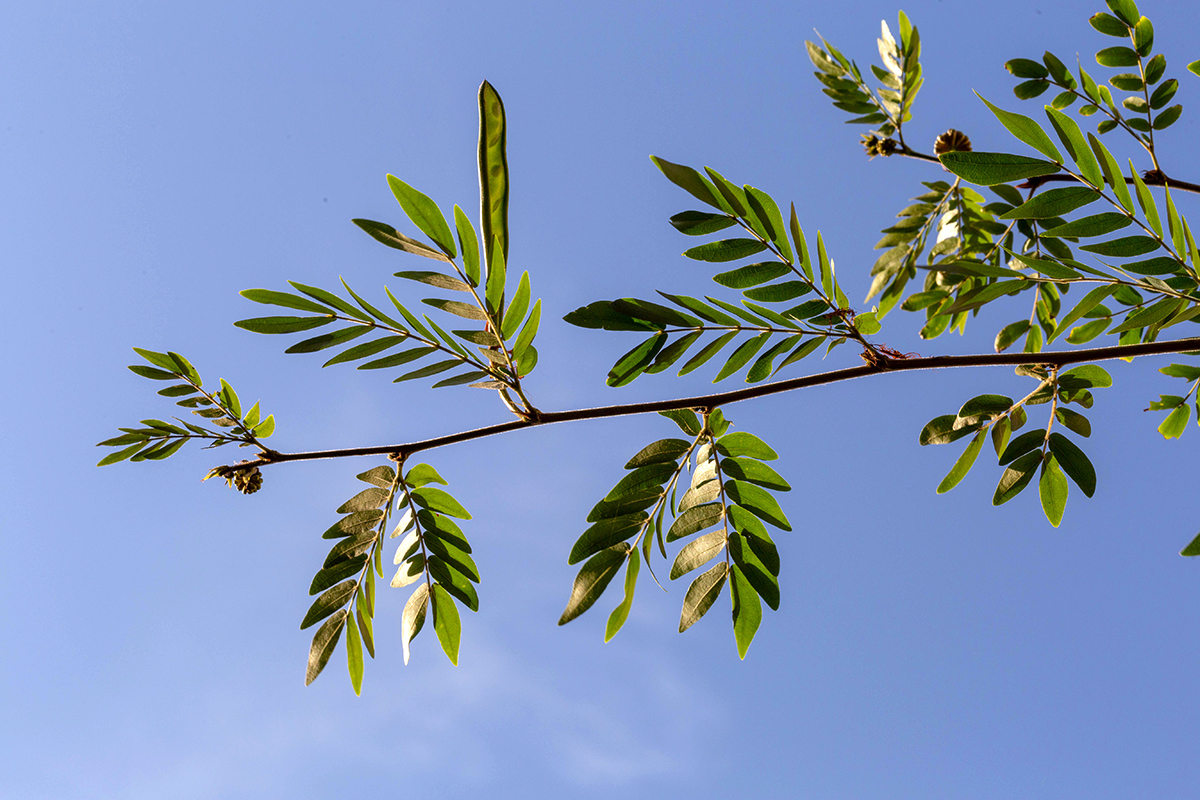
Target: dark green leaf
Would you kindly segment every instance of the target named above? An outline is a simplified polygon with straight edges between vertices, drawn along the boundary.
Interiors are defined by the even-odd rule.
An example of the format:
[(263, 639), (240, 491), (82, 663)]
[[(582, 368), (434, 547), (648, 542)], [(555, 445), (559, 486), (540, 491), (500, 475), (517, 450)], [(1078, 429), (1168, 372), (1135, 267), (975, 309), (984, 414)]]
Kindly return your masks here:
[(267, 334), (282, 334), (299, 332), (322, 326), (334, 321), (335, 317), (332, 315), (319, 317), (268, 317), (247, 319), (234, 322), (236, 326), (252, 332)]
[(711, 608), (724, 584), (727, 574), (727, 566), (725, 562), (720, 562), (714, 567), (697, 577), (689, 587), (685, 596), (681, 616), (679, 630), (682, 633), (694, 624)]
[(634, 318), (628, 314), (617, 311), (613, 302), (607, 301), (597, 301), (569, 313), (563, 317), (564, 321), (579, 327), (617, 331), (642, 331), (655, 330), (658, 326), (644, 322)]
[(734, 566), (730, 585), (733, 603), (733, 625), (739, 657), (744, 660), (754, 636), (761, 622), (762, 614), (759, 598), (739, 566)]
[(1002, 475), (993, 498), (993, 505), (1000, 505), (1010, 500), (1022, 491), (1033, 478), (1042, 461), (1042, 453), (1039, 449), (1026, 453), (1014, 461)]
[(261, 289), (249, 289), (239, 292), (243, 297), (258, 303), (273, 305), (320, 314), (328, 314), (330, 310), (326, 307), (306, 298), (287, 293)]
[(1092, 497), (1096, 487), (1096, 474), (1093, 466), (1087, 456), (1072, 442), (1064, 436), (1056, 432), (1051, 432), (1049, 439), (1049, 448), (1061, 468), (1077, 484), (1087, 497)]
[(661, 411), (659, 414), (675, 422), (686, 433), (692, 436), (698, 436), (702, 429), (700, 421), (695, 412), (689, 409), (674, 409), (676, 410)]
[(755, 239), (737, 238), (711, 242), (689, 249), (682, 254), (686, 257), (701, 261), (719, 263), (737, 260), (741, 258), (759, 253), (767, 249), (765, 244)]
[(457, 278), (440, 273), (428, 271), (406, 271), (394, 273), (395, 276), (433, 286), (437, 288), (463, 292), (469, 292), (471, 288), (469, 284)]
[(1062, 216), (1099, 199), (1101, 194), (1086, 186), (1072, 186), (1044, 191), (1034, 196), (1020, 206), (1000, 215), (1000, 219), (1010, 220), (1019, 219), (1044, 219)]
[(792, 527), (780, 508), (777, 501), (764, 489), (746, 482), (735, 480), (727, 480), (724, 485), (725, 491), (733, 502), (748, 510), (761, 519), (777, 527), (790, 532)]
[(358, 587), (358, 582), (353, 580), (338, 584), (321, 594), (311, 606), (300, 626), (302, 630), (307, 628), (332, 614), (347, 604)]
[(791, 272), (791, 268), (786, 264), (775, 262), (763, 262), (745, 266), (734, 270), (714, 275), (713, 280), (723, 286), (736, 289), (744, 289), (766, 283)]
[(670, 181), (688, 192), (694, 197), (707, 204), (723, 211), (731, 211), (725, 208), (725, 203), (718, 201), (713, 185), (695, 170), (689, 167), (673, 163), (656, 156), (650, 156), (651, 160)]
[(757, 353), (770, 337), (771, 333), (764, 333), (745, 341), (736, 349), (713, 380), (714, 384), (736, 373)]
[(382, 223), (364, 219), (355, 219), (351, 221), (379, 242), (395, 249), (433, 259), (443, 261), (449, 261), (446, 255), (424, 244), (399, 233), (392, 226)]
[(414, 500), (424, 508), (450, 516), (462, 519), (472, 519), (471, 515), (450, 495), (445, 491), (428, 486), (424, 486), (414, 490), (410, 493)]
[(734, 457), (745, 456), (763, 461), (777, 460), (778, 454), (759, 438), (747, 432), (739, 431), (725, 435), (716, 441), (716, 448), (718, 452), (727, 457)]
[(364, 490), (357, 494), (337, 509), (337, 513), (344, 514), (377, 509), (388, 499), (389, 493), (387, 489), (376, 487)]
[(710, 503), (691, 507), (678, 516), (666, 534), (666, 541), (671, 542), (706, 529), (720, 523), (723, 516), (723, 508), (721, 503)]
[(441, 645), (451, 663), (457, 667), (461, 633), (461, 621), (453, 599), (441, 584), (434, 584), (432, 592), (432, 606), (435, 630)]
[(1080, 246), (1082, 250), (1110, 257), (1130, 257), (1147, 254), (1158, 249), (1160, 245), (1154, 238), (1146, 236), (1126, 236), (1104, 242)]
[(668, 334), (661, 332), (644, 341), (621, 357), (610, 371), (607, 378), (607, 385), (615, 387), (622, 386), (628, 384), (641, 374), (649, 365), (668, 339)]
[(575, 579), (570, 598), (558, 624), (563, 625), (576, 618), (590, 608), (601, 595), (616, 574), (632, 547), (626, 542), (621, 542), (596, 554), (585, 563)]
[(343, 609), (338, 612), (317, 630), (312, 642), (306, 670), (306, 685), (311, 684), (319, 675), (326, 665), (339, 640), (348, 615), (347, 611)]
[(291, 354), (315, 352), (343, 344), (372, 331), (371, 327), (356, 325), (330, 333), (304, 340), (286, 349), (285, 353)]
[(1098, 31), (1104, 34), (1123, 38), (1129, 36), (1129, 28), (1125, 24), (1115, 17), (1102, 11), (1093, 15), (1089, 20), (1090, 24)]
[(633, 469), (651, 464), (664, 463), (668, 462), (674, 464), (690, 447), (692, 443), (679, 439), (670, 438), (657, 441), (648, 445), (641, 450), (625, 464), (625, 469)]
[(638, 512), (617, 517), (600, 520), (587, 529), (574, 544), (568, 558), (568, 564), (576, 564), (637, 534), (644, 525), (649, 516), (644, 512)]
[(1016, 181), (1034, 177), (1053, 174), (1059, 171), (1059, 166), (1051, 162), (1023, 156), (997, 153), (962, 151), (951, 151), (941, 155), (938, 160), (954, 174), (971, 183), (988, 186)]
[(703, 235), (713, 233), (736, 224), (736, 219), (726, 214), (716, 214), (698, 211), (686, 211), (675, 215), (670, 218), (671, 225), (681, 232), (688, 235)]

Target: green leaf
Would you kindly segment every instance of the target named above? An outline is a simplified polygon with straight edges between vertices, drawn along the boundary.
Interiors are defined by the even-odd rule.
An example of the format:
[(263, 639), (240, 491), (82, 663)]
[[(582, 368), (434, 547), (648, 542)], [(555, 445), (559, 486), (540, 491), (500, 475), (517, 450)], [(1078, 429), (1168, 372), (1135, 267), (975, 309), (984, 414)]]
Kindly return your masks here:
[(585, 563), (575, 579), (567, 605), (558, 622), (559, 625), (564, 625), (588, 610), (601, 595), (616, 574), (632, 547), (626, 542), (621, 542), (596, 554)]
[(985, 435), (985, 430), (980, 430), (972, 440), (937, 488), (937, 493), (941, 494), (950, 491), (965, 477), (973, 465), (981, 449)]
[(1055, 162), (1062, 162), (1063, 158), (1047, 134), (1035, 121), (1028, 117), (1001, 109), (992, 104), (976, 92), (979, 97), (1006, 128), (1017, 138), (1040, 152)]
[(1182, 112), (1182, 105), (1177, 104), (1166, 109), (1160, 112), (1155, 119), (1153, 125), (1153, 130), (1162, 130), (1168, 127), (1178, 120)]
[(1174, 409), (1158, 427), (1159, 432), (1167, 439), (1178, 438), (1182, 436), (1185, 431), (1190, 418), (1191, 408), (1190, 404), (1184, 404)]
[(713, 233), (727, 228), (737, 223), (734, 218), (726, 214), (716, 214), (698, 211), (685, 211), (671, 217), (669, 221), (678, 231), (687, 235), (703, 235)]
[(1088, 419), (1082, 415), (1070, 409), (1063, 407), (1059, 407), (1056, 411), (1055, 416), (1057, 420), (1070, 430), (1075, 433), (1086, 438), (1090, 436), (1091, 432), (1091, 425)]
[(1039, 485), (1039, 494), (1043, 510), (1051, 524), (1057, 528), (1060, 524), (1065, 510), (1065, 506), (1068, 494), (1068, 486), (1067, 481), (1054, 456), (1050, 455), (1042, 463)]
[(1009, 501), (1023, 490), (1033, 478), (1042, 461), (1042, 453), (1039, 449), (1026, 453), (1015, 460), (1002, 475), (993, 498), (993, 505), (1000, 505)]
[(422, 582), (410, 597), (405, 606), (402, 617), (401, 634), (404, 664), (407, 665), (410, 657), (410, 643), (420, 631), (423, 626), (429, 601), (429, 583)]
[(1108, 388), (1112, 386), (1112, 379), (1108, 372), (1097, 365), (1080, 365), (1059, 374), (1058, 378), (1060, 385), (1072, 388)]
[(453, 235), (443, 215), (434, 202), (427, 196), (389, 173), (387, 177), (390, 188), (409, 219), (445, 253), (451, 258), (455, 258), (457, 254)]
[(1122, 258), (1143, 255), (1159, 249), (1160, 245), (1154, 238), (1146, 236), (1128, 236), (1094, 244), (1081, 246), (1081, 250), (1105, 256)]
[(940, 155), (939, 160), (949, 171), (971, 183), (987, 186), (1012, 182), (1029, 178), (1057, 173), (1060, 169), (1057, 164), (1034, 158), (1010, 154), (966, 151), (951, 151)]
[(418, 241), (412, 239), (400, 233), (390, 225), (365, 219), (353, 219), (352, 222), (378, 241), (392, 248), (440, 261), (449, 261), (446, 255)]
[(1010, 60), (1004, 64), (1005, 68), (1015, 77), (1023, 79), (1046, 79), (1049, 75), (1048, 71), (1041, 63), (1028, 59), (1020, 58)]
[(691, 443), (682, 439), (669, 438), (656, 441), (643, 448), (625, 464), (624, 469), (633, 469), (651, 464), (664, 463), (676, 463), (682, 455), (690, 449)]
[(686, 250), (683, 255), (692, 259), (706, 262), (719, 263), (728, 262), (759, 253), (767, 249), (766, 245), (755, 239), (736, 238), (711, 242)]
[(1200, 555), (1200, 535), (1198, 535), (1186, 546), (1180, 552), (1180, 556), (1192, 557)]
[(239, 292), (243, 297), (258, 303), (278, 306), (320, 314), (329, 314), (329, 309), (324, 306), (306, 298), (287, 293), (261, 289), (249, 289)]
[(734, 351), (713, 380), (714, 384), (738, 372), (757, 353), (770, 337), (772, 333), (764, 333), (745, 341)]
[(1096, 187), (1103, 187), (1103, 174), (1097, 161), (1078, 126), (1072, 118), (1051, 107), (1047, 107), (1046, 112), (1062, 143), (1078, 167), (1083, 178)]
[(785, 531), (791, 531), (792, 527), (787, 518), (783, 513), (777, 501), (765, 490), (752, 484), (737, 480), (728, 480), (723, 484), (726, 492), (733, 502), (746, 509), (761, 519)]
[(401, 365), (418, 359), (437, 351), (437, 347), (426, 346), (414, 348), (379, 359), (367, 362), (358, 366), (358, 370), (365, 370), (389, 368)]
[(531, 292), (530, 287), (529, 275), (526, 270), (520, 279), (517, 290), (505, 313), (502, 325), (502, 334), (504, 339), (511, 339), (517, 332), (528, 310)]
[(306, 672), (306, 685), (310, 685), (319, 675), (326, 665), (339, 640), (348, 615), (348, 611), (344, 609), (339, 611), (317, 630), (311, 645)]
[(1044, 237), (1072, 237), (1087, 238), (1103, 235), (1127, 227), (1132, 221), (1126, 215), (1115, 212), (1104, 212), (1085, 217), (1042, 231), (1040, 235)]
[(354, 619), (350, 618), (349, 622), (346, 626), (347, 634), (347, 647), (348, 669), (354, 691), (357, 696), (361, 696), (361, 690), (364, 666), (364, 661), (362, 651), (362, 641), (359, 630)]
[(1092, 497), (1096, 487), (1096, 476), (1095, 469), (1086, 455), (1081, 449), (1063, 435), (1053, 431), (1049, 438), (1049, 448), (1057, 463), (1068, 476), (1077, 484), (1087, 497)]
[(635, 513), (600, 520), (587, 529), (578, 539), (573, 546), (568, 557), (568, 564), (573, 565), (636, 535), (644, 526), (648, 516), (643, 510)]
[(732, 570), (732, 578), (730, 583), (733, 606), (733, 625), (739, 656), (743, 660), (761, 622), (762, 614), (759, 597), (740, 568), (735, 565)]
[(606, 626), (605, 641), (606, 643), (613, 638), (627, 620), (633, 601), (640, 564), (640, 557), (637, 550), (633, 548), (630, 552), (628, 563), (626, 567), (625, 588), (625, 595), (623, 600), (611, 613)]
[(309, 595), (315, 595), (342, 581), (359, 573), (370, 558), (369, 554), (364, 552), (328, 567), (324, 567), (316, 573), (310, 585)]
[(1072, 186), (1048, 190), (1035, 195), (1023, 204), (1000, 215), (999, 219), (1009, 220), (1020, 219), (1044, 219), (1062, 216), (1099, 199), (1101, 195), (1091, 188), (1084, 186)]
[(729, 551), (735, 565), (740, 568), (751, 587), (774, 610), (778, 610), (780, 595), (778, 579), (759, 558), (753, 549), (747, 546), (750, 540), (738, 534), (732, 534), (728, 540)]
[(702, 426), (698, 417), (695, 412), (689, 409), (674, 409), (676, 410), (660, 411), (659, 414), (673, 421), (686, 433), (692, 436), (698, 436), (702, 429)]
[(459, 245), (461, 249), (465, 274), (472, 286), (479, 286), (481, 274), (478, 237), (469, 218), (459, 206), (455, 204), (454, 213)]
[(597, 301), (569, 313), (563, 317), (564, 321), (579, 327), (615, 331), (646, 331), (655, 330), (657, 326), (634, 318), (628, 314), (617, 311), (612, 301)]
[(778, 454), (759, 438), (747, 432), (740, 431), (727, 434), (716, 441), (716, 448), (718, 452), (727, 457), (736, 457), (745, 456), (763, 461), (777, 460)]
[(506, 280), (506, 266), (507, 260), (501, 251), (498, 239), (494, 244), (488, 263), (488, 272), (486, 280), (485, 302), (489, 310), (498, 316), (503, 313), (503, 302)]
[(674, 580), (709, 562), (725, 549), (725, 530), (717, 530), (691, 541), (682, 548), (674, 561), (669, 574), (670, 579)]
[(716, 502), (690, 507), (676, 518), (674, 522), (666, 534), (666, 542), (672, 542), (719, 524), (723, 517), (723, 507), (721, 503)]
[(793, 254), (787, 238), (787, 232), (784, 226), (782, 215), (775, 201), (766, 193), (754, 187), (747, 185), (743, 187), (748, 204), (767, 232), (768, 236), (785, 259), (790, 264), (793, 260)]
[(410, 493), (412, 497), (420, 506), (445, 515), (462, 519), (472, 519), (471, 515), (450, 495), (442, 490), (427, 486), (423, 486), (414, 490)]
[(1003, 352), (1030, 329), (1030, 322), (1027, 320), (1020, 320), (1004, 327), (997, 335), (994, 342), (994, 348), (997, 353)]
[(720, 562), (714, 567), (697, 577), (689, 587), (684, 599), (680, 622), (679, 631), (684, 632), (702, 617), (709, 610), (719, 594), (727, 576), (727, 566), (725, 562)]
[(723, 286), (736, 289), (744, 289), (766, 283), (791, 272), (791, 268), (786, 264), (775, 262), (764, 262), (747, 265), (734, 270), (713, 275), (713, 280)]
[(1129, 27), (1115, 17), (1104, 12), (1100, 12), (1093, 15), (1089, 20), (1092, 27), (1101, 33), (1112, 36), (1125, 38), (1129, 36)]
[(266, 334), (284, 334), (304, 331), (325, 325), (336, 320), (333, 315), (318, 317), (290, 317), (284, 316), (255, 318), (238, 321), (234, 323), (235, 326), (252, 332)]
[(607, 375), (607, 385), (614, 387), (624, 386), (636, 379), (650, 364), (654, 357), (667, 341), (669, 335), (664, 332), (660, 332), (645, 340), (621, 357)]
[(673, 163), (659, 157), (651, 155), (651, 160), (670, 181), (691, 194), (692, 196), (709, 205), (731, 214), (732, 209), (727, 209), (726, 204), (718, 200), (716, 190), (709, 181), (693, 168)]
[(432, 592), (432, 604), (435, 630), (440, 643), (450, 662), (457, 667), (461, 633), (461, 623), (458, 611), (453, 599), (441, 584), (434, 584)]
[(791, 487), (783, 477), (770, 467), (758, 461), (744, 458), (724, 458), (720, 463), (722, 471), (730, 477), (746, 481), (776, 491), (790, 491)]
[(355, 325), (334, 332), (304, 340), (286, 349), (285, 353), (291, 354), (316, 352), (343, 344), (365, 334), (370, 333), (372, 329), (367, 326)]
[(463, 318), (482, 321), (489, 321), (488, 315), (475, 305), (467, 303), (436, 298), (425, 298), (421, 302), (443, 311)]
[(1147, 221), (1156, 234), (1161, 238), (1163, 231), (1156, 205), (1152, 195), (1130, 160), (1130, 175), (1134, 182), (1138, 201)]
[(389, 493), (387, 489), (374, 487), (362, 491), (340, 506), (336, 512), (340, 514), (350, 514), (356, 512), (378, 509), (387, 500)]
[(936, 417), (924, 426), (919, 435), (919, 444), (923, 446), (933, 444), (947, 444), (973, 433), (974, 429), (970, 427), (955, 428), (954, 425), (957, 419), (957, 415), (952, 414)]
[(1098, 160), (1104, 174), (1106, 183), (1113, 189), (1118, 200), (1126, 211), (1133, 213), (1133, 203), (1120, 168), (1114, 157), (1100, 141), (1093, 135), (1089, 133), (1088, 139), (1092, 149)]
[(1137, 66), (1139, 61), (1138, 54), (1134, 49), (1122, 46), (1115, 46), (1100, 50), (1096, 54), (1096, 62), (1102, 66), (1116, 68)]
[(301, 630), (305, 629), (327, 617), (347, 604), (359, 586), (357, 581), (351, 580), (336, 585), (323, 593), (314, 602), (306, 614), (300, 626)]

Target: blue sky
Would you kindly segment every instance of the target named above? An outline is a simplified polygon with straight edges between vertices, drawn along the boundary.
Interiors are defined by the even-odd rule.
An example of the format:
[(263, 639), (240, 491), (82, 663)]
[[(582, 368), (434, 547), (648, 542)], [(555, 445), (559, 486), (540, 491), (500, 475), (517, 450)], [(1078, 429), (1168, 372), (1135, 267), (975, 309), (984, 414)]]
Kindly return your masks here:
[[(802, 46), (814, 28), (864, 65), (874, 58), (879, 19), (896, 19), (892, 4), (854, 3), (502, 3), (9, 3), (0, 8), (1, 247), (6, 268), (4, 458), (0, 463), (0, 619), (8, 653), (0, 662), (0, 794), (14, 798), (309, 798), (373, 791), (538, 796), (966, 797), (1179, 796), (1194, 788), (1196, 635), (1200, 565), (1174, 555), (1196, 532), (1195, 432), (1167, 444), (1146, 404), (1174, 387), (1151, 363), (1117, 366), (1092, 415), (1099, 490), (1090, 502), (1075, 493), (1059, 530), (1045, 523), (1033, 492), (993, 509), (994, 465), (982, 464), (949, 496), (932, 491), (958, 453), (916, 446), (921, 425), (984, 390), (1012, 394), (1023, 386), (1007, 369), (887, 376), (729, 407), (727, 416), (779, 449), (794, 533), (780, 536), (785, 599), (740, 663), (722, 606), (683, 636), (675, 633), (683, 586), (665, 596), (643, 581), (629, 624), (611, 644), (601, 642), (610, 598), (567, 628), (555, 627), (575, 572), (565, 559), (590, 507), (616, 480), (627, 457), (674, 427), (658, 417), (612, 420), (522, 432), (427, 454), (475, 518), (468, 529), (483, 576), (480, 614), (466, 615), (460, 667), (451, 667), (427, 632), (404, 668), (398, 640), (403, 594), (384, 589), (362, 698), (353, 696), (340, 652), (316, 684), (304, 688), (306, 586), (327, 550), (320, 536), (372, 460), (273, 467), (253, 498), (201, 481), (215, 454), (186, 449), (165, 463), (94, 468), (97, 440), (170, 407), (127, 370), (134, 346), (184, 352), (211, 382), (222, 376), (278, 419), (277, 448), (295, 450), (413, 440), (504, 419), (490, 392), (429, 389), (282, 353), (285, 342), (235, 329), (231, 322), (258, 313), (237, 291), (298, 281), (333, 288), (339, 275), (375, 297), (396, 270), (424, 268), (362, 235), (350, 218), (384, 219), (411, 233), (383, 178), (390, 171), (443, 204), (476, 208), (476, 88), (485, 77), (503, 94), (508, 113), (513, 268), (528, 269), (546, 310), (530, 392), (544, 410), (705, 392), (710, 376), (648, 376), (619, 391), (603, 386), (608, 366), (632, 344), (624, 335), (570, 328), (560, 316), (592, 300), (673, 290), (700, 294), (708, 281), (665, 218), (693, 204), (650, 165), (648, 154), (715, 169), (794, 203), (807, 231), (821, 229), (853, 302), (864, 295), (877, 234), (938, 167), (862, 156), (856, 129), (820, 95)], [(926, 82), (910, 130), (925, 149), (948, 126), (968, 131), (978, 149), (1019, 150), (970, 91), (1015, 109), (1004, 60), (1052, 50), (1069, 63), (1103, 45), (1085, 21), (1100, 3), (917, 3), (904, 7), (922, 33)], [(1160, 148), (1167, 172), (1197, 181), (1192, 31), (1200, 14), (1183, 4), (1146, 4), (1187, 111)], [(966, 336), (919, 342), (917, 320), (894, 313), (879, 338), (922, 354), (985, 351), (1006, 317), (991, 311)], [(856, 362), (847, 347), (810, 371)]]

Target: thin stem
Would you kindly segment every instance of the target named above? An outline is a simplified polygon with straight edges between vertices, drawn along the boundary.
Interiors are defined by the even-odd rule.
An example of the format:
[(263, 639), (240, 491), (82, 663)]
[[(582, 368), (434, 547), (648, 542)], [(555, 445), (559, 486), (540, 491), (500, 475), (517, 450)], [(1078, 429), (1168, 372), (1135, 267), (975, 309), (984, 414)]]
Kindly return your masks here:
[(980, 354), (903, 359), (885, 359), (876, 365), (866, 365), (837, 370), (715, 394), (556, 412), (543, 412), (538, 420), (517, 420), (409, 443), (293, 453), (273, 453), (230, 468), (239, 469), (284, 462), (398, 453), (404, 456), (417, 452), (551, 423), (569, 422), (684, 409), (708, 408), (811, 387), (882, 374), (918, 370), (1033, 364), (1061, 367), (1072, 364), (1154, 355), (1200, 351), (1200, 337), (1175, 340), (1085, 349), (1061, 352)]

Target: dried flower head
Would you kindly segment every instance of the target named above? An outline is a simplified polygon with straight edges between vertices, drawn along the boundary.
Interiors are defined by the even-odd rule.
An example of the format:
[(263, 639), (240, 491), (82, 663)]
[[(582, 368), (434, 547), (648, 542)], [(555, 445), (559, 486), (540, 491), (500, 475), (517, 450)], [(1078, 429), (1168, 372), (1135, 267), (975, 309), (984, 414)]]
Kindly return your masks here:
[(938, 136), (935, 142), (934, 148), (935, 154), (939, 156), (947, 152), (955, 151), (968, 152), (972, 150), (971, 143), (968, 137), (960, 131), (954, 129), (950, 129)]
[(880, 138), (876, 133), (870, 133), (862, 135), (862, 143), (865, 151), (872, 159), (876, 156), (890, 156), (899, 149), (898, 143), (894, 140), (890, 138)]

